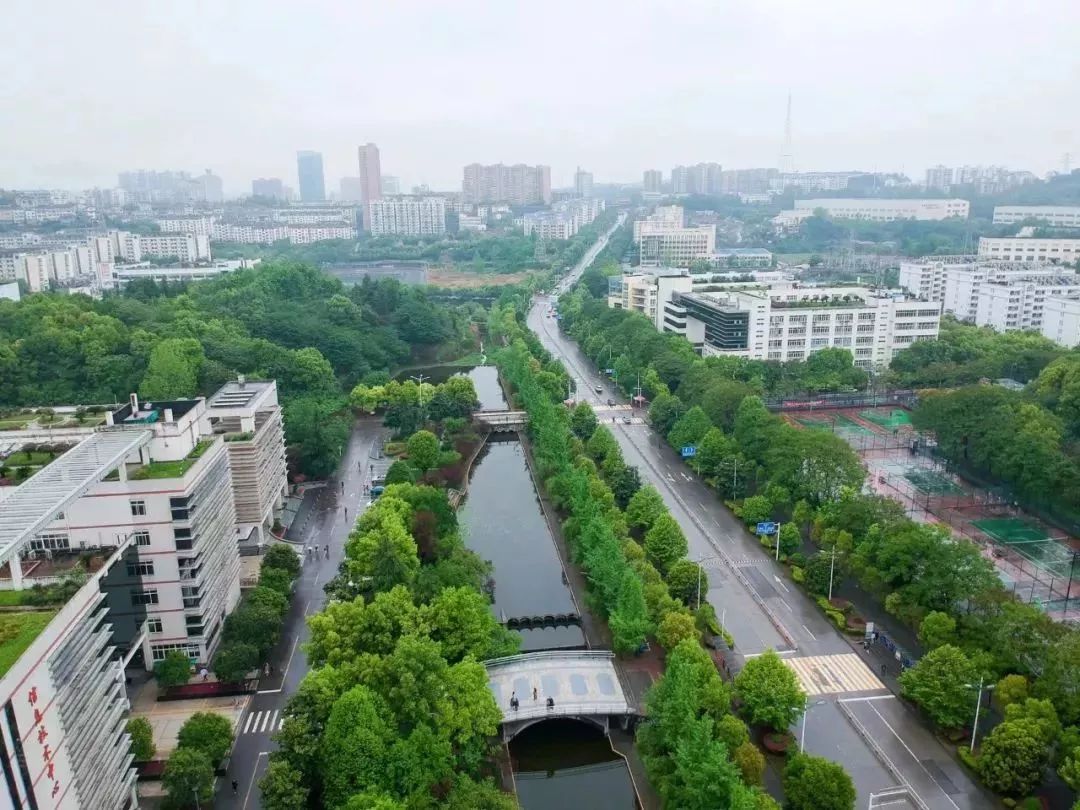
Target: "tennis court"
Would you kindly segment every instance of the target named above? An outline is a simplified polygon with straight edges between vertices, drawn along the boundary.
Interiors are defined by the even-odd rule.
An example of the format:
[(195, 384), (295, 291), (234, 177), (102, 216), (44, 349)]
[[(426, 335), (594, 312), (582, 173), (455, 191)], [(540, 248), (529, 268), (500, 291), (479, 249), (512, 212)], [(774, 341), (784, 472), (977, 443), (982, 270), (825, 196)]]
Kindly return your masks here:
[(795, 419), (799, 425), (809, 429), (833, 431), (833, 421), (832, 417), (822, 414), (818, 415), (810, 415), (796, 416)]
[(1020, 518), (1008, 517), (1004, 518), (987, 518), (971, 521), (973, 525), (998, 542), (1010, 545), (1048, 540), (1048, 536), (1044, 531)]
[(1073, 553), (1061, 540), (1052, 538), (1042, 529), (1024, 520), (1017, 518), (993, 518), (973, 521), (972, 525), (979, 529), (999, 543), (1013, 550), (1055, 577), (1070, 578), (1073, 574)]
[(908, 480), (916, 489), (924, 493), (939, 495), (944, 494), (958, 494), (964, 491), (959, 485), (944, 474), (922, 467), (909, 467), (903, 474), (904, 478)]
[(874, 431), (860, 424), (856, 421), (842, 413), (836, 414), (836, 423), (835, 432), (845, 434), (860, 436), (871, 436), (875, 435)]
[(906, 410), (893, 408), (895, 409), (867, 409), (859, 412), (859, 416), (864, 419), (891, 430), (903, 427), (910, 427), (912, 423), (909, 415)]

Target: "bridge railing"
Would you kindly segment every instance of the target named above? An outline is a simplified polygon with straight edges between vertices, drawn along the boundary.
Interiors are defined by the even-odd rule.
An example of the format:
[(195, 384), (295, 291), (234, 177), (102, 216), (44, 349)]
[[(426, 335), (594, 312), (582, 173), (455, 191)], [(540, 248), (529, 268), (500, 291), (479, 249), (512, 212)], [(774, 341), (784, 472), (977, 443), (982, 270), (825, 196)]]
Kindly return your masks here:
[(508, 707), (500, 707), (503, 714), (503, 722), (513, 722), (517, 720), (529, 720), (550, 717), (613, 715), (626, 715), (634, 713), (632, 708), (626, 701), (561, 702), (557, 701), (553, 707), (547, 708), (542, 698), (534, 702), (529, 697), (521, 700), (519, 710), (514, 710)]
[(493, 667), (519, 664), (532, 661), (545, 660), (589, 660), (610, 661), (614, 659), (614, 653), (602, 650), (577, 650), (575, 651), (539, 651), (491, 659), (484, 662), (485, 667), (489, 669)]

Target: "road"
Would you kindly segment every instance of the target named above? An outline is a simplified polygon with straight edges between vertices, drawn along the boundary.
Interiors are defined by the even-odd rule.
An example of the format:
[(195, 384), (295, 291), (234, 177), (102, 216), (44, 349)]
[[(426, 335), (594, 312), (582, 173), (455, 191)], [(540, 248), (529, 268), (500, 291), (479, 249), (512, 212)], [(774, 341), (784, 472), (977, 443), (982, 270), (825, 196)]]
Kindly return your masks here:
[[(655, 486), (686, 535), (690, 558), (701, 562), (708, 575), (708, 588), (702, 592), (735, 640), (737, 651), (745, 658), (775, 648), (796, 673), (808, 695), (806, 751), (843, 763), (855, 782), (861, 808), (867, 806), (872, 793), (907, 784), (914, 795), (907, 806), (947, 810), (968, 810), (988, 806), (988, 797), (878, 677), (880, 663), (830, 624), (811, 599), (786, 580), (783, 569), (667, 444), (596, 369), (548, 313), (555, 299), (540, 295), (528, 315), (528, 325), (574, 379), (579, 400), (589, 402), (616, 437), (627, 463), (638, 467), (643, 479)], [(588, 254), (559, 287), (572, 285), (587, 266)], [(622, 420), (625, 413), (637, 414), (629, 425)]]
[[(321, 609), (325, 602), (323, 587), (336, 573), (344, 554), (344, 544), (357, 516), (370, 503), (362, 488), (368, 479), (373, 454), (381, 448), (386, 432), (377, 418), (357, 421), (336, 476), (320, 491), (311, 517), (303, 531), (303, 545), (316, 546), (320, 554), (310, 559), (303, 555), (303, 565), (281, 639), (270, 655), (273, 676), (261, 680), (259, 690), (252, 698), (238, 725), (237, 738), (227, 777), (220, 781), (214, 807), (253, 810), (261, 806), (258, 782), (267, 768), (267, 755), (276, 748), (270, 737), (283, 723), (282, 710), (309, 669), (302, 646), (308, 638), (307, 617)], [(239, 784), (238, 795), (232, 795), (230, 782), (235, 779)], [(329, 545), (329, 558), (323, 551)]]

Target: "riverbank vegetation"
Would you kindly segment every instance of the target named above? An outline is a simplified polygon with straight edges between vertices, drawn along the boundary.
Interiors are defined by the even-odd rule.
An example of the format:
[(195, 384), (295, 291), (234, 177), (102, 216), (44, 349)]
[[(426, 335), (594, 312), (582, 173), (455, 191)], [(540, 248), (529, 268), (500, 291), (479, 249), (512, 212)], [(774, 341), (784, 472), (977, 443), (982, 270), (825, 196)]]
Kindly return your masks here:
[(305, 264), (269, 263), (211, 280), (177, 286), (138, 281), (101, 300), (58, 294), (34, 294), (18, 302), (0, 301), (0, 406), (16, 406), (124, 402), (132, 391), (150, 400), (208, 395), (237, 374), (276, 380), (284, 408), (290, 468), (294, 474), (322, 477), (334, 470), (347, 438), (349, 416), (344, 393), (368, 376), (404, 365), (438, 347), (457, 346), (462, 355), (475, 347), (474, 304), (449, 305), (432, 302), (424, 291), (387, 280), (348, 287)]
[(326, 587), (332, 602), (309, 620), (311, 639), (306, 650), (312, 668), (286, 707), (284, 725), (261, 787), (264, 806), (271, 810), (292, 810), (303, 807), (388, 807), (508, 810), (517, 806), (513, 798), (501, 792), (491, 779), (492, 739), (501, 720), (481, 660), (517, 652), (520, 639), (499, 625), (482, 590), (488, 567), (464, 546), (458, 533), (456, 516), (443, 489), (412, 484), (394, 484), (363, 513), (350, 534), (338, 576)]
[[(683, 337), (657, 336), (650, 323), (636, 314), (609, 311), (579, 288), (560, 302), (563, 323), (595, 360), (613, 355), (620, 386), (629, 392), (639, 375), (652, 400), (648, 415), (655, 429), (675, 447), (697, 448), (689, 463), (751, 528), (760, 520), (778, 520), (797, 528), (798, 535), (780, 539), (782, 556), (791, 561), (794, 578), (815, 594), (841, 629), (852, 630), (847, 605), (826, 601), (834, 555), (836, 578), (850, 578), (936, 650), (904, 674), (902, 689), (944, 733), (960, 737), (973, 720), (975, 705), (967, 688), (942, 704), (945, 685), (1019, 677), (1041, 703), (1037, 710), (1055, 718), (1046, 734), (1035, 736), (1015, 717), (985, 739), (989, 750), (970, 759), (976, 772), (991, 789), (1022, 798), (1040, 779), (1007, 781), (998, 777), (1008, 756), (1026, 757), (1033, 747), (1039, 754), (1023, 761), (1026, 775), (1074, 755), (1080, 729), (1080, 629), (1053, 622), (1035, 605), (1019, 603), (1004, 587), (992, 564), (975, 545), (955, 538), (944, 528), (913, 522), (896, 501), (862, 492), (866, 473), (853, 449), (833, 434), (796, 429), (768, 411), (756, 394), (764, 386), (731, 379), (727, 371), (743, 361), (696, 359)], [(1076, 363), (1071, 353), (1035, 365), (1031, 392), (1022, 395), (987, 385), (927, 396), (914, 420), (938, 433), (944, 453), (987, 467), (1031, 494), (1040, 489), (1073, 499), (1073, 387), (1080, 388)], [(1001, 336), (988, 342), (1024, 346), (1027, 340)], [(974, 333), (961, 326), (946, 341)], [(807, 558), (799, 549), (806, 543), (818, 551)], [(1031, 359), (1026, 347), (1012, 357)]]

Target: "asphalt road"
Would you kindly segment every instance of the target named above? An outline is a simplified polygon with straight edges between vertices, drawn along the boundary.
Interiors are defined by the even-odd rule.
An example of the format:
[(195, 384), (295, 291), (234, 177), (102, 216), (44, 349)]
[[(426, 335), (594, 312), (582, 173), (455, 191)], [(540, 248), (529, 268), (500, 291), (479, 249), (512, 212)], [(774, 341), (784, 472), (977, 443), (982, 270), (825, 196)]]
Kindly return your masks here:
[[(302, 556), (303, 565), (281, 639), (271, 655), (272, 676), (261, 680), (259, 690), (252, 698), (238, 726), (238, 733), (227, 776), (220, 781), (214, 806), (218, 808), (241, 808), (251, 810), (261, 807), (258, 782), (267, 768), (267, 755), (277, 747), (270, 736), (280, 728), (284, 706), (309, 669), (302, 646), (309, 636), (305, 618), (321, 609), (327, 599), (322, 587), (336, 573), (343, 556), (344, 543), (357, 517), (370, 503), (362, 488), (368, 480), (372, 454), (378, 452), (386, 432), (379, 419), (363, 419), (356, 423), (337, 474), (318, 494), (311, 517), (303, 533), (303, 544), (297, 546)], [(317, 546), (319, 554), (309, 558), (302, 548), (308, 545)], [(236, 796), (231, 789), (232, 779), (239, 783)], [(324, 552), (329, 545), (329, 558)]]
[[(989, 799), (907, 707), (900, 703), (877, 677), (883, 660), (862, 650), (828, 622), (812, 600), (787, 581), (781, 567), (718, 498), (640, 417), (625, 425), (622, 418), (630, 404), (559, 329), (557, 320), (548, 314), (556, 298), (540, 296), (528, 314), (528, 325), (547, 349), (560, 359), (575, 381), (578, 401), (587, 401), (617, 437), (627, 463), (637, 466), (643, 479), (655, 486), (687, 537), (690, 558), (701, 562), (708, 574), (708, 588), (701, 598), (711, 603), (736, 642), (737, 652), (746, 658), (774, 648), (797, 670), (809, 695), (805, 750), (842, 763), (854, 780), (859, 797), (858, 806), (866, 807), (873, 793), (906, 784), (914, 796), (906, 806), (948, 810), (965, 810), (988, 806)], [(571, 285), (592, 260), (587, 255), (560, 287)], [(895, 674), (893, 662), (884, 664), (890, 676)], [(891, 806), (904, 807), (903, 800)]]

